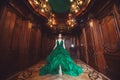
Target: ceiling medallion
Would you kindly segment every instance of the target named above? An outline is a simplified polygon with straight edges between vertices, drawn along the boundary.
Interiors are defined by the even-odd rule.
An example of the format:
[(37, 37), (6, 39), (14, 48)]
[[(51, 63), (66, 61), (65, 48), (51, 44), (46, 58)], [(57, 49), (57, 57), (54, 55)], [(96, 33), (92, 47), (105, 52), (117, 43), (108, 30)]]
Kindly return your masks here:
[[(52, 28), (55, 29), (54, 27), (61, 26), (66, 26), (70, 28), (72, 28), (77, 24), (75, 18), (83, 12), (85, 11), (91, 0), (28, 0), (28, 1), (35, 11), (39, 14), (45, 17), (46, 17), (46, 18), (48, 21), (46, 24)], [(61, 24), (57, 21), (58, 19), (58, 17), (56, 17), (58, 14), (63, 15), (61, 14), (66, 14), (68, 15), (66, 19), (68, 20), (63, 20), (63, 23)], [(60, 19), (64, 19), (65, 18), (59, 17)], [(65, 21), (67, 22), (64, 22)]]

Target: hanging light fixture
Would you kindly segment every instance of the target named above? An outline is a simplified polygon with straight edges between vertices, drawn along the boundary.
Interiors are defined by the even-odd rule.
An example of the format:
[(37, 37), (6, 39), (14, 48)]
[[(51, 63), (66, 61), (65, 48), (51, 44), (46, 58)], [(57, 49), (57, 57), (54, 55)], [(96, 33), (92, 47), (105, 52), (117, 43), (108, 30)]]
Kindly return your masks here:
[(52, 13), (51, 13), (49, 18), (48, 19), (48, 23), (47, 24), (51, 27), (56, 26), (56, 24), (55, 15)]
[(70, 14), (69, 13), (67, 22), (68, 26), (73, 27), (76, 25), (76, 21), (72, 16), (72, 14)]

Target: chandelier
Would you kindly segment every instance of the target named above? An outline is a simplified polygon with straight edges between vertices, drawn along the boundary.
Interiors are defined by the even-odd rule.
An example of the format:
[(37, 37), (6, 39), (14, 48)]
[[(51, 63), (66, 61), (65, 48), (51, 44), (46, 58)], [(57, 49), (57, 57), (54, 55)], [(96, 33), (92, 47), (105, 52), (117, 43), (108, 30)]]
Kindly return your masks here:
[(55, 26), (56, 26), (56, 24), (55, 15), (52, 13), (51, 13), (49, 18), (48, 19), (48, 23), (47, 23), (51, 28)]
[(70, 14), (68, 15), (67, 24), (68, 26), (73, 27), (76, 25), (76, 21), (75, 18), (72, 17), (72, 14)]

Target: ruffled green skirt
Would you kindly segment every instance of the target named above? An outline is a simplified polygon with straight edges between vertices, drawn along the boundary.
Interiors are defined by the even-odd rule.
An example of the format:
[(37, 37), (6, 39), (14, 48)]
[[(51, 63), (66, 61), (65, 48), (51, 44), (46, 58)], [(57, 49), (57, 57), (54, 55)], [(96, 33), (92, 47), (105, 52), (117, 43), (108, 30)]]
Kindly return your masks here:
[(46, 65), (41, 68), (39, 72), (39, 75), (42, 75), (40, 76), (48, 74), (54, 74), (52, 75), (60, 73), (59, 72), (59, 66), (61, 65), (63, 75), (64, 74), (66, 74), (72, 76), (76, 76), (80, 75), (83, 71), (82, 72), (82, 68), (77, 65), (76, 64), (72, 59), (69, 54), (67, 50), (62, 47), (56, 47), (50, 54), (47, 58), (46, 63)]

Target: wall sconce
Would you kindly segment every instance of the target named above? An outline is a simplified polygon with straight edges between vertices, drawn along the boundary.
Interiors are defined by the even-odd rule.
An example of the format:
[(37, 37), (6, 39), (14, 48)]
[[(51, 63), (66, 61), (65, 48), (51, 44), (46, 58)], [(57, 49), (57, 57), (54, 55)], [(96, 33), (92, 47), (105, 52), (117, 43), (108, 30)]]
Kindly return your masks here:
[(28, 24), (28, 28), (31, 29), (33, 25), (29, 20)]
[(89, 22), (90, 27), (93, 27), (94, 26), (92, 18)]

